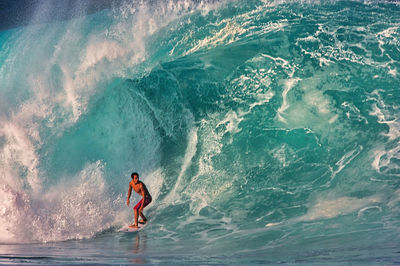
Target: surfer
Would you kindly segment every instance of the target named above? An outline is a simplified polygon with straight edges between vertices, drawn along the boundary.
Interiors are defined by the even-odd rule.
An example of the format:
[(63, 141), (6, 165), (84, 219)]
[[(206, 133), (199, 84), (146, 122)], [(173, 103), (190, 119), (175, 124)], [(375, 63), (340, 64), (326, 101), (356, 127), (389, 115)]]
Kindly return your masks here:
[[(143, 215), (143, 210), (147, 205), (151, 203), (152, 199), (152, 198), (145, 185), (143, 182), (139, 181), (139, 174), (135, 172), (131, 174), (132, 181), (130, 181), (129, 185), (127, 201), (127, 205), (129, 206), (132, 189), (137, 193), (142, 196), (142, 198), (135, 206), (133, 210), (134, 210), (134, 224), (133, 224), (128, 227), (134, 228), (138, 228), (138, 222), (144, 224), (147, 222), (147, 218)], [(138, 216), (142, 217), (142, 220), (138, 221)]]

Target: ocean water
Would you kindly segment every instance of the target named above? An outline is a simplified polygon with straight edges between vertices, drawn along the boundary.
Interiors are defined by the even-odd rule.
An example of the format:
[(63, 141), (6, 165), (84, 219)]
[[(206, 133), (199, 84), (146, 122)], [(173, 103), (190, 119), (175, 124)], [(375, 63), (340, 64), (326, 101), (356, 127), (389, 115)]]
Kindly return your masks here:
[[(36, 1), (24, 23), (9, 26), (0, 33), (0, 263), (5, 264), (158, 264), (272, 264), (289, 263), (312, 264), (399, 264), (400, 257), (400, 4), (389, 1), (201, 1), (177, 0), (173, 1), (131, 1), (115, 2), (94, 12), (77, 0), (73, 5), (56, 6), (58, 12), (67, 11), (68, 17), (58, 16), (50, 1)], [(144, 210), (150, 221), (145, 229), (137, 233), (120, 233), (117, 229), (133, 220), (132, 209), (125, 204), (130, 174), (137, 171), (153, 197), (153, 202)], [(141, 198), (135, 194), (132, 204)]]

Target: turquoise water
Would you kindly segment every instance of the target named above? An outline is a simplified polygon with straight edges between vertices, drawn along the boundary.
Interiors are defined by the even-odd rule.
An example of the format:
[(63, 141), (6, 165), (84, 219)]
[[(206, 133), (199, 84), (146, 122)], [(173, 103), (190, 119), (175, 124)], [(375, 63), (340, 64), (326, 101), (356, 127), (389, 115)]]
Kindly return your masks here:
[[(399, 264), (400, 172), (400, 7), (397, 3), (366, 1), (336, 1), (317, 3), (290, 1), (235, 1), (221, 2), (175, 1), (157, 3), (129, 2), (85, 16), (78, 16), (68, 20), (37, 23), (46, 7), (37, 8), (30, 24), (0, 32), (0, 223), (0, 263), (152, 263), (245, 264), (264, 263)], [(117, 229), (133, 220), (132, 209), (125, 204), (130, 174), (138, 171), (153, 197), (153, 202), (145, 210), (151, 221), (145, 229), (136, 234), (119, 233)]]

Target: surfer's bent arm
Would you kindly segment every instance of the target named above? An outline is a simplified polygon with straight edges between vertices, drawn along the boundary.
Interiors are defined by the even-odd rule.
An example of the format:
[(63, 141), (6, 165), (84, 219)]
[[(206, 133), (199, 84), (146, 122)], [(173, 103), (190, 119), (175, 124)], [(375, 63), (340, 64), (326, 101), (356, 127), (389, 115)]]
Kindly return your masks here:
[(127, 204), (129, 207), (131, 193), (132, 191), (132, 187), (129, 183), (128, 195), (127, 200)]

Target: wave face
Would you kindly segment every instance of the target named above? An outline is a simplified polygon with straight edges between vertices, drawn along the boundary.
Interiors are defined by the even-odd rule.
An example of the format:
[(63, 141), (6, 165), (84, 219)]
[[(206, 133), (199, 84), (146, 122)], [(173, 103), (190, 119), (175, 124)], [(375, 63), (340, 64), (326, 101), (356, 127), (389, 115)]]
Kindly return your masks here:
[[(158, 241), (182, 241), (213, 251), (251, 251), (280, 246), (297, 245), (301, 247), (318, 243), (367, 247), (372, 243), (395, 244), (393, 233), (399, 231), (400, 179), (400, 78), (400, 7), (393, 3), (357, 2), (339, 1), (323, 3), (268, 1), (200, 2), (179, 1), (148, 4), (144, 1), (123, 4), (91, 14), (64, 21), (41, 23), (0, 32), (0, 208), (0, 242), (42, 242), (93, 237), (97, 233), (126, 222), (133, 216), (124, 204), (131, 171), (138, 171), (154, 198), (147, 211), (152, 220), (149, 232)], [(39, 18), (45, 7), (39, 7), (34, 13)]]

